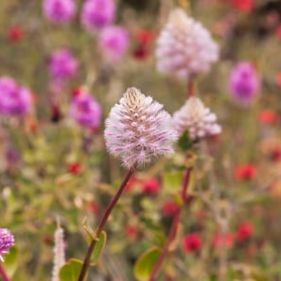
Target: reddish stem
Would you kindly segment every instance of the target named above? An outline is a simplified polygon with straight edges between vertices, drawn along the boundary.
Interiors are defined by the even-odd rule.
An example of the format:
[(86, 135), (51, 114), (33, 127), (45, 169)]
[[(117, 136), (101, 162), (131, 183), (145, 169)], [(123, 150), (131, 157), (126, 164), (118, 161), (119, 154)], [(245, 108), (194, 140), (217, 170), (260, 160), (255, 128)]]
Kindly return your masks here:
[[(183, 208), (178, 208), (178, 209), (173, 218), (172, 224), (167, 239), (160, 255), (154, 267), (150, 276), (149, 281), (155, 281), (160, 271), (162, 265), (165, 259), (169, 253), (170, 251), (171, 245), (175, 239), (179, 225), (180, 221), (180, 219)], [(183, 178), (181, 192), (181, 197), (184, 204), (186, 203), (188, 198), (187, 191), (189, 184), (190, 180), (190, 176), (192, 169), (191, 167), (190, 167), (186, 169)]]
[[(116, 193), (106, 208), (106, 209), (98, 226), (96, 233), (95, 234), (97, 238), (100, 235), (103, 230), (106, 223), (114, 207), (117, 203), (121, 196), (129, 180), (133, 174), (134, 172), (134, 168), (131, 168), (124, 179)], [(93, 250), (94, 251), (97, 241), (96, 239), (93, 239), (90, 244), (87, 251), (81, 270), (79, 276), (78, 281), (83, 281), (90, 265), (90, 261)]]
[(3, 281), (10, 281), (10, 280), (4, 268), (0, 262), (0, 276), (1, 276)]
[(195, 91), (194, 78), (192, 77), (190, 77), (187, 83), (187, 98), (192, 97), (190, 96), (195, 96)]

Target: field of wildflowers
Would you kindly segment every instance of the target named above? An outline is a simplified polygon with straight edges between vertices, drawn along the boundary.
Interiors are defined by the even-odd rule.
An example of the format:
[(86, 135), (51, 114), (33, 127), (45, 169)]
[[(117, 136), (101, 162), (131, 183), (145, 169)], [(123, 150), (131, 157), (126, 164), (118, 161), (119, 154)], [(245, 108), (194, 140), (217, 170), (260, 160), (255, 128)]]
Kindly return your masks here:
[(281, 71), (281, 0), (0, 0), (0, 235), (0, 280), (8, 281), (281, 281)]

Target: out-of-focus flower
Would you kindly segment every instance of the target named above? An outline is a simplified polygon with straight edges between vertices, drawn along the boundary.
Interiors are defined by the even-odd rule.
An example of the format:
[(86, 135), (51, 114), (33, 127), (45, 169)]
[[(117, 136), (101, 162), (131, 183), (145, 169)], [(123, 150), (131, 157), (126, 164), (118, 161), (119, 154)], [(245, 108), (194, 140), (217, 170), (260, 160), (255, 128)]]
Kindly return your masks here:
[(171, 200), (167, 200), (162, 206), (161, 210), (163, 215), (167, 217), (169, 217), (174, 216), (177, 211), (179, 210), (179, 206), (173, 201)]
[(177, 77), (186, 79), (191, 75), (207, 72), (210, 68), (211, 64), (215, 63), (218, 59), (219, 55), (219, 47), (212, 39), (209, 32), (202, 25), (202, 24), (187, 16), (183, 9), (176, 9), (171, 12), (167, 23), (162, 30), (157, 41), (156, 53), (157, 63), (157, 69), (161, 72), (177, 76)]
[(200, 250), (202, 246), (202, 242), (200, 236), (198, 234), (194, 233), (193, 233), (185, 236), (183, 240), (183, 248), (186, 253), (188, 253)]
[(240, 241), (244, 241), (250, 238), (253, 234), (253, 227), (251, 223), (249, 222), (242, 222), (238, 227), (236, 234), (237, 239)]
[(108, 62), (114, 62), (122, 57), (126, 52), (128, 48), (128, 45), (129, 41), (128, 34), (125, 28), (116, 26), (111, 26), (103, 29), (100, 34), (99, 39), (99, 44), (102, 52), (105, 58)]
[(131, 191), (137, 186), (142, 184), (142, 180), (138, 179), (138, 178), (133, 176), (132, 178), (131, 176), (131, 178), (127, 184), (125, 190), (127, 191), (125, 192), (129, 192)]
[(241, 62), (234, 67), (230, 76), (229, 85), (230, 93), (232, 97), (235, 102), (241, 105), (250, 105), (255, 99), (258, 93), (260, 86), (260, 80), (256, 72), (255, 67), (251, 63), (247, 62)]
[[(281, 38), (281, 25), (280, 23), (276, 29), (276, 35), (280, 40)], [(280, 76), (281, 76), (281, 75), (280, 74)]]
[(59, 275), (60, 268), (64, 265), (65, 261), (65, 251), (64, 234), (63, 229), (60, 227), (58, 227), (55, 232), (54, 237), (54, 257), (53, 264), (52, 281), (58, 281), (60, 280)]
[(142, 30), (138, 32), (136, 36), (136, 41), (137, 45), (134, 50), (133, 52), (133, 56), (137, 59), (139, 60), (143, 60), (147, 58), (149, 54), (149, 52), (150, 46), (154, 38), (154, 34), (151, 32), (146, 30)]
[(246, 165), (241, 165), (236, 167), (234, 173), (235, 178), (238, 180), (251, 180), (255, 178), (257, 173), (256, 167), (254, 165), (250, 164), (244, 164)]
[(212, 243), (214, 248), (218, 248), (222, 247), (227, 248), (232, 248), (234, 244), (235, 238), (233, 234), (231, 233), (226, 233), (224, 234), (219, 233), (215, 234), (215, 235)]
[(0, 261), (3, 261), (3, 258), (4, 254), (8, 253), (9, 249), (14, 245), (15, 241), (14, 242), (14, 237), (9, 230), (4, 228), (0, 228)]
[(278, 113), (271, 110), (262, 110), (258, 115), (258, 121), (262, 124), (267, 125), (271, 125), (276, 124), (279, 120), (280, 118)]
[(101, 121), (101, 117), (102, 113), (100, 105), (97, 102), (91, 95), (84, 91), (78, 95), (74, 97), (73, 96), (72, 102), (70, 108), (70, 116), (79, 124), (83, 127), (89, 128), (90, 129), (94, 129), (99, 127)]
[(92, 201), (87, 202), (86, 207), (86, 209), (90, 212), (94, 214), (98, 214), (97, 213), (100, 207), (99, 205), (96, 201), (90, 200)]
[(7, 36), (10, 41), (16, 43), (21, 41), (24, 35), (24, 33), (21, 27), (17, 25), (13, 25), (15, 26), (11, 26), (8, 30), (8, 32)]
[(201, 100), (196, 97), (190, 97), (186, 102), (183, 107), (178, 110), (178, 111), (174, 113), (173, 117), (173, 121), (176, 129), (180, 136), (186, 131), (188, 131), (189, 135), (192, 140), (198, 140), (221, 133), (221, 126), (217, 124), (217, 118), (215, 114), (211, 112), (209, 108), (205, 107)]
[(105, 138), (107, 148), (111, 154), (117, 157), (120, 157), (124, 165), (129, 168), (135, 165), (140, 165), (151, 162), (156, 157), (173, 153), (173, 144), (177, 138), (177, 132), (173, 129), (171, 116), (164, 110), (162, 105), (155, 101), (150, 97), (145, 96), (137, 88), (129, 88), (119, 102), (112, 109), (106, 121)]
[(281, 88), (281, 72), (278, 72), (276, 75), (275, 79), (277, 86)]
[(251, 12), (253, 10), (255, 2), (253, 1), (255, 0), (230, 0), (231, 3), (233, 7), (234, 8), (239, 11), (244, 12)]
[(67, 171), (73, 175), (77, 175), (80, 174), (81, 170), (81, 166), (78, 162), (75, 162), (68, 164), (67, 169)]
[(261, 144), (261, 151), (271, 160), (276, 162), (281, 160), (281, 142), (279, 138), (266, 138)]
[(132, 225), (128, 225), (126, 228), (126, 237), (131, 239), (135, 239), (136, 238), (138, 234), (138, 230), (137, 227), (136, 227)]
[(30, 91), (26, 88), (18, 85), (15, 80), (9, 77), (1, 77), (0, 80), (0, 114), (4, 115), (13, 116), (22, 116), (29, 112), (31, 108), (32, 104), (32, 96)]
[(75, 15), (76, 9), (75, 1), (73, 0), (44, 0), (43, 3), (43, 13), (46, 18), (52, 22), (58, 24), (63, 24), (71, 21)]
[(79, 65), (79, 63), (70, 50), (63, 48), (64, 49), (60, 49), (53, 52), (50, 58), (48, 66), (49, 74), (52, 78), (53, 80), (58, 81), (62, 81), (66, 79), (69, 79), (75, 76), (77, 72)]
[(83, 25), (87, 30), (91, 32), (99, 30), (104, 27), (107, 26), (111, 25), (114, 19), (115, 15), (116, 8), (115, 4), (113, 0), (86, 0), (83, 5), (82, 10), (81, 17), (81, 21)]
[(141, 188), (142, 192), (146, 193), (147, 194), (154, 195), (158, 193), (160, 189), (160, 185), (159, 181), (155, 178), (151, 178), (151, 179), (146, 180), (141, 184)]

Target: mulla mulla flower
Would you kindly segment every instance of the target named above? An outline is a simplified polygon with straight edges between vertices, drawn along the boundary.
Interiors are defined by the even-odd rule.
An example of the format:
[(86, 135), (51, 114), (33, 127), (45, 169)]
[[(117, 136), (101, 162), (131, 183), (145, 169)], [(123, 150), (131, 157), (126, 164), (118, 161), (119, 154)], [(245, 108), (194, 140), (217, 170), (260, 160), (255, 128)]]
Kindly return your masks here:
[(60, 268), (64, 265), (65, 261), (65, 249), (64, 236), (64, 232), (63, 230), (59, 225), (55, 232), (54, 237), (54, 262), (52, 276), (52, 281), (59, 281), (59, 274)]
[(174, 113), (173, 119), (175, 127), (179, 135), (183, 134), (186, 130), (188, 132), (191, 139), (195, 141), (202, 139), (206, 137), (216, 135), (221, 133), (221, 126), (217, 124), (217, 118), (215, 114), (211, 112), (209, 108), (205, 107), (203, 103), (199, 98), (195, 97), (190, 97), (182, 107), (178, 111)]
[(8, 253), (9, 249), (14, 245), (15, 241), (14, 242), (14, 237), (9, 230), (4, 228), (0, 228), (0, 261), (3, 261), (4, 257), (3, 259), (4, 254)]
[(157, 68), (160, 72), (174, 75), (177, 77), (187, 79), (187, 78), (196, 74), (207, 72), (212, 64), (218, 60), (219, 56), (219, 48), (216, 42), (212, 38), (208, 30), (204, 28), (202, 24), (187, 16), (184, 10), (178, 8), (172, 11), (165, 26), (163, 28), (157, 41), (156, 54), (157, 64)]
[(173, 152), (173, 144), (177, 138), (177, 132), (173, 129), (171, 116), (164, 110), (162, 105), (152, 99), (152, 97), (143, 95), (137, 88), (129, 88), (119, 102), (112, 108), (108, 118), (106, 121), (105, 138), (107, 148), (111, 154), (121, 158), (124, 165), (129, 168), (150, 162), (154, 158), (158, 156), (168, 154)]

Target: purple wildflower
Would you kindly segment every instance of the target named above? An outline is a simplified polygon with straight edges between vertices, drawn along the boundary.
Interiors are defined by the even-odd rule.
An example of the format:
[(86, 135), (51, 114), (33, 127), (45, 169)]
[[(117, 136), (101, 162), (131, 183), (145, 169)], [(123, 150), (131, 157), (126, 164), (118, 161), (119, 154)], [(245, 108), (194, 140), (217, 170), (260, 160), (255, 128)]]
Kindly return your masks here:
[(2, 77), (0, 80), (0, 113), (3, 115), (16, 116), (20, 116), (24, 115), (30, 111), (32, 103), (31, 92), (26, 88), (18, 85), (15, 80), (9, 77)]
[(106, 26), (111, 25), (114, 19), (115, 15), (116, 8), (115, 4), (113, 0), (86, 0), (83, 5), (81, 17), (81, 21), (83, 25), (87, 30), (91, 32), (96, 31)]
[(128, 34), (125, 28), (116, 26), (111, 26), (104, 29), (103, 29), (100, 35), (100, 47), (105, 57), (108, 61), (115, 61), (121, 58), (125, 53), (128, 47)]
[(62, 81), (73, 77), (76, 75), (79, 65), (79, 63), (70, 50), (69, 50), (65, 48), (54, 51), (50, 58), (48, 67), (49, 73), (49, 74), (54, 80), (58, 81)]
[(89, 128), (91, 129), (95, 129), (99, 127), (101, 120), (101, 107), (93, 97), (87, 93), (82, 91), (80, 91), (78, 95), (73, 98), (72, 103), (70, 109), (70, 116), (78, 123), (83, 127)]
[(76, 10), (76, 6), (74, 0), (44, 0), (43, 3), (43, 13), (51, 22), (59, 24), (63, 24), (68, 22), (71, 21), (75, 14)]
[(236, 65), (233, 69), (230, 77), (229, 86), (230, 91), (231, 95), (235, 102), (242, 105), (247, 105), (251, 104), (254, 100), (257, 94), (260, 87), (260, 81), (255, 69), (255, 68), (251, 63), (247, 62), (241, 62)]
[(15, 241), (14, 242), (14, 237), (10, 232), (9, 230), (4, 228), (0, 228), (0, 260), (3, 261), (3, 255), (7, 253), (12, 246), (14, 245)]

